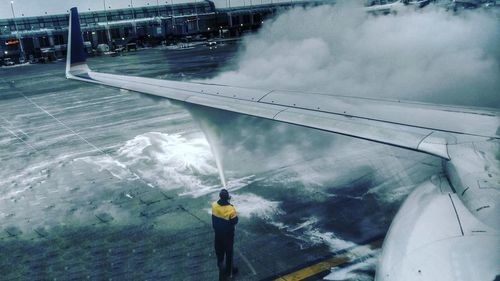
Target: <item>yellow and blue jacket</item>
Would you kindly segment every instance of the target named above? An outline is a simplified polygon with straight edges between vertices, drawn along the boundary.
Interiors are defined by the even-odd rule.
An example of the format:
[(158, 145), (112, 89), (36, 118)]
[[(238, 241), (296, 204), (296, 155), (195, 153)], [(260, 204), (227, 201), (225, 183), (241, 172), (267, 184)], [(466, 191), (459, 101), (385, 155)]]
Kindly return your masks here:
[(213, 203), (212, 206), (212, 225), (216, 233), (223, 234), (234, 234), (234, 226), (238, 223), (238, 219), (237, 215), (236, 210), (233, 205), (228, 202), (224, 200), (220, 200)]

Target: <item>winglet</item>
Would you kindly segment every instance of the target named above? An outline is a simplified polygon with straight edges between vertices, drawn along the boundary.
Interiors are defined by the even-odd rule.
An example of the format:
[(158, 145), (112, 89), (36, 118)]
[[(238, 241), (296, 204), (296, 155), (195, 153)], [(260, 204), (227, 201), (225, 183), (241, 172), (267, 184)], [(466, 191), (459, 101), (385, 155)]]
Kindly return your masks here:
[(84, 47), (82, 34), (79, 20), (78, 11), (76, 7), (72, 7), (70, 11), (69, 24), (68, 33), (69, 31), (67, 50), (66, 75), (67, 79), (86, 73), (90, 71), (86, 63), (86, 55)]

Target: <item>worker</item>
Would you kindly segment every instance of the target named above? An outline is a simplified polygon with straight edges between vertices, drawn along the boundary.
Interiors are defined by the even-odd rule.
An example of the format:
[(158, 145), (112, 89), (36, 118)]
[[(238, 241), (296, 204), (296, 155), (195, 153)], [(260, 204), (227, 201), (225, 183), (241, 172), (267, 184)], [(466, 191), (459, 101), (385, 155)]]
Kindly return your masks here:
[[(219, 194), (219, 200), (212, 204), (212, 224), (215, 234), (214, 246), (217, 258), (217, 264), (219, 268), (220, 276), (230, 277), (237, 272), (237, 268), (232, 266), (233, 258), (233, 249), (235, 225), (238, 223), (238, 219), (235, 207), (229, 203), (231, 198), (227, 189), (222, 189)], [(225, 258), (225, 269), (223, 266)]]

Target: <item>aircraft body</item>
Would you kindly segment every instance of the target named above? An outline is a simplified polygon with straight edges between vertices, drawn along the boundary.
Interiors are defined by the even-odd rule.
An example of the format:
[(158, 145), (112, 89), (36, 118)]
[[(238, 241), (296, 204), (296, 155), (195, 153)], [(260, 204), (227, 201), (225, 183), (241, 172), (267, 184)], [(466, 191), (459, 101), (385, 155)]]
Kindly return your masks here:
[[(365, 11), (370, 13), (377, 14), (385, 14), (396, 13), (411, 6), (414, 7), (421, 8), (429, 4), (430, 0), (408, 1), (410, 0), (400, 0), (392, 2), (388, 1), (379, 1), (379, 5), (376, 1), (372, 1), (374, 5), (370, 5), (367, 7), (365, 7)], [(380, 2), (385, 2), (381, 3)]]
[(164, 98), (176, 103), (188, 105), (188, 110), (194, 106), (238, 113), (349, 136), (433, 155), (442, 159), (443, 169), (435, 176), (416, 188), (406, 200), (393, 221), (385, 239), (379, 265), (376, 272), (376, 280), (495, 280), (500, 273), (500, 113), (497, 109), (468, 108), (391, 100), (286, 91), (271, 89), (265, 90), (213, 84), (182, 82), (93, 72), (87, 65), (77, 10), (71, 8), (66, 76), (69, 79), (98, 84)]

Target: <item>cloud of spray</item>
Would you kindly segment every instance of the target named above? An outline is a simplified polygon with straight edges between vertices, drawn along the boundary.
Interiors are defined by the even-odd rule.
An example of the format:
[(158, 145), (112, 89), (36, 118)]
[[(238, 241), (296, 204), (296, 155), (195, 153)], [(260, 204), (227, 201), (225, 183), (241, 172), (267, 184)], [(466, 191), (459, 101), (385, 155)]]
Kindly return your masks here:
[[(474, 11), (456, 15), (432, 6), (419, 10), (404, 11), (396, 15), (376, 16), (366, 14), (353, 0), (334, 6), (328, 5), (307, 9), (297, 9), (287, 12), (265, 26), (258, 34), (246, 38), (236, 70), (222, 73), (209, 82), (269, 89), (286, 89), (347, 95), (394, 98), (439, 103), (479, 106), (500, 107), (500, 101), (497, 96), (500, 89), (500, 27), (496, 18), (483, 11)], [(204, 116), (217, 125), (226, 167), (241, 167), (245, 170), (262, 171), (291, 164), (297, 161), (331, 156), (371, 144), (364, 142), (353, 143), (352, 139), (249, 117), (238, 117), (229, 113), (208, 112)]]
[(416, 11), (412, 9), (395, 15), (375, 16), (367, 14), (352, 1), (334, 6), (327, 5), (309, 9), (297, 9), (282, 15), (267, 25), (255, 36), (248, 37), (236, 71), (223, 73), (214, 79), (215, 82), (266, 88), (281, 88), (313, 92), (317, 91), (334, 94), (383, 97), (452, 104), (500, 107), (498, 96), (500, 89), (500, 25), (495, 17), (483, 11), (473, 11), (457, 15), (432, 6)]
[(120, 179), (128, 179), (130, 176), (130, 169), (136, 171), (137, 175), (153, 185), (165, 190), (174, 190), (182, 187), (187, 190), (195, 189), (200, 192), (206, 190), (210, 190), (217, 187), (216, 182), (210, 180), (217, 172), (207, 141), (201, 137), (188, 139), (181, 135), (172, 135), (155, 132), (150, 132), (145, 134), (139, 135), (125, 143), (117, 152), (114, 159), (104, 161), (110, 157), (104, 156), (100, 156), (88, 157), (88, 162), (98, 164), (101, 170), (109, 171), (114, 176)]

